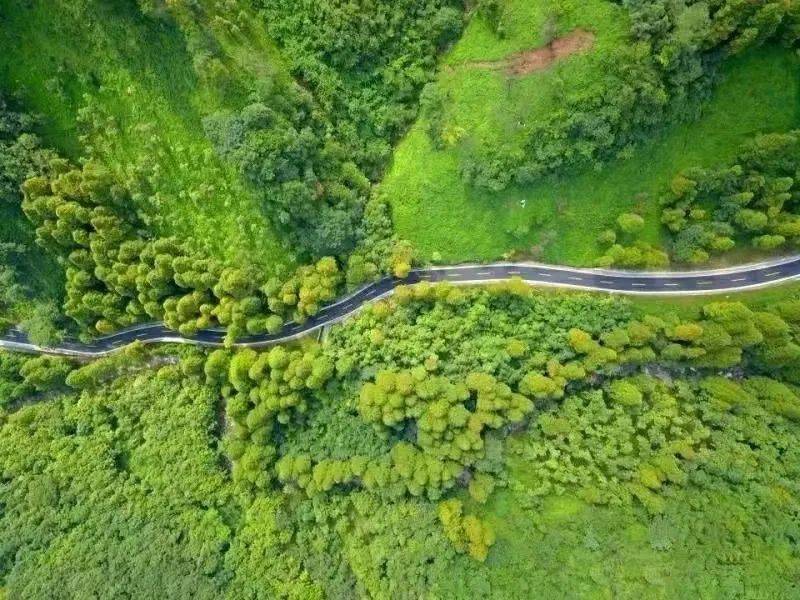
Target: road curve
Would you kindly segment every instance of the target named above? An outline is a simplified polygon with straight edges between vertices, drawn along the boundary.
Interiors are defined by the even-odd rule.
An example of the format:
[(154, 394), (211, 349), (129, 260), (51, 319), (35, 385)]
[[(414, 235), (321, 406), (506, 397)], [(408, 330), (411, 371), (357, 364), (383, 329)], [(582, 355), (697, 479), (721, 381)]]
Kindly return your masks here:
[[(530, 263), (501, 263), (432, 267), (412, 271), (406, 279), (387, 277), (366, 286), (326, 307), (303, 324), (287, 323), (280, 333), (244, 337), (235, 342), (236, 347), (265, 347), (299, 338), (348, 317), (370, 302), (391, 294), (397, 286), (426, 282), (445, 282), (464, 285), (487, 283), (519, 278), (529, 284), (609, 293), (671, 296), (704, 295), (735, 292), (768, 286), (800, 278), (800, 255), (726, 269), (676, 272), (641, 272), (573, 268)], [(225, 331), (219, 328), (200, 331), (195, 336), (185, 337), (159, 323), (138, 324), (88, 343), (66, 340), (55, 347), (41, 347), (31, 343), (23, 332), (13, 328), (0, 338), (0, 348), (24, 352), (72, 356), (80, 358), (94, 358), (110, 354), (137, 340), (146, 343), (183, 343), (209, 347), (223, 346)]]

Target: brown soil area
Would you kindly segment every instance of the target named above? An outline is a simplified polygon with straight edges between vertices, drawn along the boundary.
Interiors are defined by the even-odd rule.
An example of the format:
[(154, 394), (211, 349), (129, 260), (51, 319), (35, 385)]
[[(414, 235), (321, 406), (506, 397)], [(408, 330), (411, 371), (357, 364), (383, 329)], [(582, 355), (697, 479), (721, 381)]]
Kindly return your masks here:
[(494, 61), (482, 61), (467, 63), (467, 66), (498, 70), (505, 70), (508, 75), (515, 76), (525, 75), (545, 69), (558, 60), (576, 53), (588, 50), (593, 46), (595, 38), (594, 33), (581, 29), (577, 29), (568, 34), (555, 40), (546, 46), (517, 53), (505, 59)]

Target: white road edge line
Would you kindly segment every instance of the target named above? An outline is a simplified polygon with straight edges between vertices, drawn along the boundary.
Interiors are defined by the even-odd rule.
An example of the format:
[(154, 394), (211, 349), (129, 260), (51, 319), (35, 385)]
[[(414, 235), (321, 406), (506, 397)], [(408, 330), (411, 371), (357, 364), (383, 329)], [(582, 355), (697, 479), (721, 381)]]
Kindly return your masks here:
[[(727, 288), (715, 288), (699, 290), (679, 290), (669, 291), (661, 289), (641, 290), (604, 289), (598, 286), (532, 280), (523, 280), (532, 287), (543, 287), (566, 288), (590, 292), (609, 292), (613, 294), (659, 296), (728, 294), (767, 287), (800, 279), (800, 273), (768, 281), (763, 281)], [(360, 293), (369, 290), (365, 297), (370, 299), (358, 304), (353, 310), (300, 331), (302, 325), (294, 324), (288, 331), (298, 331), (273, 339), (234, 343), (233, 347), (249, 347), (258, 348), (299, 339), (320, 329), (343, 321), (369, 304), (394, 293), (394, 287), (374, 298), (369, 298), (378, 292), (377, 286), (389, 279), (397, 285), (403, 284), (391, 278), (384, 278), (376, 282), (364, 286), (333, 304), (327, 305), (327, 310), (344, 304), (343, 308), (347, 308)], [(18, 351), (72, 356), (82, 358), (95, 358), (112, 354), (121, 348), (112, 347), (107, 350), (83, 350), (61, 346), (51, 348), (39, 346), (26, 342), (0, 339), (0, 347)], [(148, 335), (145, 330), (163, 328), (161, 323), (142, 324), (116, 332), (110, 336), (96, 340), (99, 344), (104, 342), (112, 346), (122, 342), (126, 334), (141, 331), (134, 339)], [(172, 335), (162, 335), (149, 339), (142, 339), (142, 344), (167, 343), (190, 344), (211, 347), (224, 347), (224, 342), (206, 341), (182, 338), (176, 333)], [(508, 281), (508, 277), (486, 280), (463, 280), (450, 282), (455, 285), (483, 285)], [(627, 272), (626, 277), (648, 277), (657, 280), (653, 273)], [(733, 272), (757, 272), (756, 265), (744, 265)], [(561, 267), (560, 271), (598, 273), (598, 270), (573, 269)], [(800, 262), (800, 256), (791, 260), (785, 259), (767, 264), (773, 266), (795, 261)], [(696, 279), (702, 272), (688, 272), (683, 274), (683, 278)], [(697, 285), (704, 286), (714, 285), (714, 281), (697, 281)], [(553, 277), (549, 273), (538, 272), (531, 277)], [(225, 332), (222, 328), (207, 329), (208, 333)], [(452, 268), (462, 270), (476, 267), (441, 267), (437, 269)], [(765, 275), (771, 277), (782, 275), (780, 270)], [(631, 284), (637, 287), (646, 287), (646, 283), (636, 283)], [(450, 273), (447, 277), (458, 277), (460, 274)], [(600, 280), (605, 284), (614, 284), (608, 280)], [(746, 281), (744, 277), (731, 281)], [(681, 274), (669, 273), (672, 278)], [(559, 267), (545, 267), (555, 271)], [(416, 272), (418, 276), (431, 274)]]

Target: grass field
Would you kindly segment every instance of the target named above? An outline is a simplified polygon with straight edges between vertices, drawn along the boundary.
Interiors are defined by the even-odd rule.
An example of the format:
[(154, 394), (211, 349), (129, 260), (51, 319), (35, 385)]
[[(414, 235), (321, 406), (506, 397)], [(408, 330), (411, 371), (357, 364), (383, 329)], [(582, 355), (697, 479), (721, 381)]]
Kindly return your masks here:
[[(231, 167), (218, 160), (204, 134), (200, 118), (223, 104), (209, 84), (198, 79), (180, 29), (171, 20), (142, 17), (133, 1), (121, 0), (76, 2), (35, 0), (3, 4), (0, 15), (0, 89), (19, 98), (23, 109), (43, 115), (42, 140), (74, 160), (90, 154), (102, 160), (134, 189), (137, 208), (148, 226), (157, 234), (190, 239), (215, 256), (232, 264), (247, 259), (267, 269), (292, 262), (290, 253), (279, 243), (254, 195), (244, 187)], [(243, 32), (237, 39), (218, 35), (216, 39), (234, 63), (246, 63), (246, 68), (268, 73), (278, 67), (262, 36), (259, 45), (249, 45), (256, 37)], [(209, 16), (209, 29), (219, 22)]]
[(660, 242), (658, 194), (677, 171), (693, 165), (713, 165), (730, 159), (744, 140), (756, 133), (787, 130), (800, 124), (800, 60), (789, 51), (769, 46), (729, 62), (724, 69), (723, 78), (699, 122), (671, 127), (655, 140), (638, 149), (632, 158), (611, 163), (601, 173), (591, 170), (495, 194), (468, 188), (459, 177), (459, 160), (466, 147), (502, 139), (513, 147), (520, 124), (547, 112), (557, 89), (589, 85), (593, 73), (623, 39), (625, 20), (618, 10), (606, 2), (558, 3), (568, 8), (559, 21), (560, 35), (579, 27), (596, 32), (595, 48), (556, 63), (547, 70), (512, 79), (501, 72), (469, 65), (476, 60), (494, 60), (540, 44), (547, 3), (509, 2), (514, 15), (507, 39), (499, 41), (479, 18), (473, 19), (462, 39), (445, 58), (437, 81), (450, 97), (445, 117), (448, 126), (461, 130), (465, 139), (443, 152), (431, 147), (424, 122), (418, 122), (400, 145), (381, 190), (392, 204), (397, 232), (414, 243), (424, 258), (440, 257), (445, 262), (497, 259), (512, 249), (555, 264), (588, 265), (602, 253), (594, 240), (622, 212), (637, 210), (648, 219), (643, 238), (654, 243)]

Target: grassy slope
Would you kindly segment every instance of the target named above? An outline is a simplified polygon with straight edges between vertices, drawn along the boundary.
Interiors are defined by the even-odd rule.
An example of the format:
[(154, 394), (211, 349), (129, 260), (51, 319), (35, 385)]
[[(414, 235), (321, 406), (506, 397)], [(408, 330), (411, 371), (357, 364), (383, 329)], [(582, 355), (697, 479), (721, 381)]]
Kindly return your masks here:
[[(156, 233), (191, 238), (219, 258), (238, 262), (246, 257), (266, 267), (288, 262), (289, 258), (269, 226), (253, 194), (246, 190), (230, 167), (218, 161), (204, 136), (200, 118), (215, 107), (215, 96), (197, 79), (181, 33), (166, 21), (150, 20), (141, 17), (133, 2), (86, 0), (87, 9), (75, 8), (75, 2), (36, 0), (22, 3), (8, 3), (1, 9), (0, 34), (0, 88), (19, 95), (26, 109), (40, 113), (46, 118), (41, 133), (46, 143), (77, 160), (88, 146), (121, 177), (150, 181), (150, 188), (138, 200), (140, 210)], [(75, 118), (79, 111), (87, 106), (102, 121), (115, 124), (108, 130), (76, 127)], [(257, 63), (251, 55), (260, 51), (233, 45), (234, 60)], [(262, 68), (267, 71), (273, 56), (263, 56)]]
[[(538, 258), (556, 263), (587, 265), (601, 253), (595, 242), (597, 234), (612, 223), (618, 214), (635, 208), (649, 219), (644, 238), (656, 243), (659, 237), (657, 195), (676, 171), (694, 165), (712, 165), (732, 158), (741, 142), (756, 132), (788, 130), (800, 123), (797, 57), (780, 48), (765, 48), (730, 62), (725, 68), (724, 77), (700, 122), (672, 127), (656, 140), (637, 150), (634, 158), (614, 163), (601, 172), (588, 171), (493, 195), (465, 187), (458, 174), (459, 146), (443, 151), (434, 150), (427, 139), (424, 122), (418, 122), (399, 147), (382, 189), (393, 205), (397, 231), (414, 242), (426, 259), (437, 252), (448, 262), (475, 259), (494, 259), (513, 249), (528, 252), (539, 245)], [(570, 10), (558, 27), (563, 33), (581, 25), (598, 33), (595, 47), (589, 54), (572, 56), (549, 70), (506, 83), (504, 74), (463, 66), (475, 59), (495, 59), (526, 47), (536, 47), (543, 17), (542, 4), (512, 0), (513, 20), (526, 26), (510, 28), (509, 39), (498, 42), (479, 18), (472, 21), (464, 37), (446, 59), (438, 80), (451, 97), (446, 121), (468, 132), (463, 144), (480, 143), (498, 136), (514, 144), (514, 126), (547, 110), (554, 88), (588, 85), (592, 67), (620, 41), (620, 14), (604, 2), (587, 2)]]
[[(625, 12), (611, 3), (600, 0), (540, 0), (533, 2), (522, 0), (507, 0), (502, 22), (505, 33), (503, 38), (498, 38), (480, 17), (473, 18), (461, 39), (443, 60), (438, 82), (449, 95), (451, 103), (446, 110), (447, 124), (465, 130), (466, 135), (459, 149), (467, 149), (472, 145), (501, 144), (513, 147), (520, 141), (528, 123), (547, 113), (570, 86), (580, 89), (594, 84), (605, 60), (612, 56), (627, 34), (628, 26)], [(548, 71), (515, 78), (506, 77), (502, 71), (473, 66), (474, 62), (499, 60), (522, 51), (543, 46), (545, 23), (557, 10), (560, 15), (557, 21), (558, 35), (564, 35), (578, 28), (589, 30), (597, 35), (591, 52), (579, 53), (555, 63)]]

